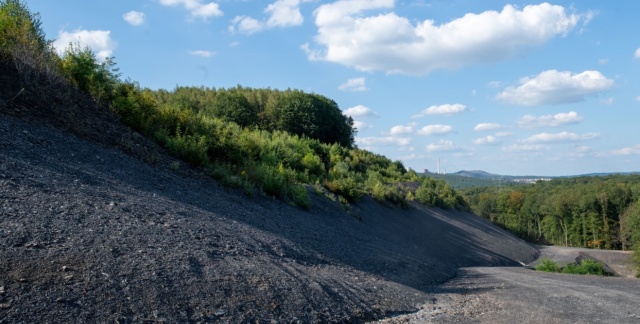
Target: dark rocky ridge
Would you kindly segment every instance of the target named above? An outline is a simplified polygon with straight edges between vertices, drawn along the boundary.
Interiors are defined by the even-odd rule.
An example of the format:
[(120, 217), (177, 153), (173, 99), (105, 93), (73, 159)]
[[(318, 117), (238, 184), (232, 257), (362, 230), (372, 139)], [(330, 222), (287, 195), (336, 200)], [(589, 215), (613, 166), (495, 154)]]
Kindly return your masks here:
[(57, 83), (44, 93), (37, 86), (39, 81), (15, 98), (22, 86), (13, 65), (0, 62), (0, 253), (0, 322), (140, 322), (144, 321), (193, 322), (289, 321), (318, 322), (364, 321), (412, 311), (435, 298), (434, 286), (454, 276), (459, 267), (511, 265), (533, 261), (539, 252), (513, 236), (472, 214), (413, 206), (406, 210), (390, 208), (365, 198), (352, 209), (361, 221), (332, 201), (312, 193), (313, 208), (305, 212), (265, 196), (248, 197), (222, 188), (201, 173), (182, 165), (177, 173), (169, 167), (175, 160), (150, 141), (119, 123), (115, 117), (88, 99)]

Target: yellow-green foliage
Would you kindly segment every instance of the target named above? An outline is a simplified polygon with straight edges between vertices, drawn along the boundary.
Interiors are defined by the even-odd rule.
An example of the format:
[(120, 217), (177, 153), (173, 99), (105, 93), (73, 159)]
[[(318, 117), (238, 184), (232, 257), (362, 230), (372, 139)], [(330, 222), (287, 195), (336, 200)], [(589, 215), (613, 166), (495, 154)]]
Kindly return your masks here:
[(0, 51), (7, 52), (14, 54), (22, 53), (27, 54), (40, 54), (51, 50), (50, 42), (46, 40), (45, 35), (41, 27), (40, 16), (29, 11), (25, 4), (18, 0), (2, 0), (0, 3)]
[(29, 11), (25, 3), (19, 0), (0, 0), (0, 58), (11, 59), (21, 75), (20, 83), (29, 84), (39, 76), (44, 76), (50, 83), (59, 80), (60, 72), (59, 60), (51, 41), (47, 40), (41, 26), (40, 15)]

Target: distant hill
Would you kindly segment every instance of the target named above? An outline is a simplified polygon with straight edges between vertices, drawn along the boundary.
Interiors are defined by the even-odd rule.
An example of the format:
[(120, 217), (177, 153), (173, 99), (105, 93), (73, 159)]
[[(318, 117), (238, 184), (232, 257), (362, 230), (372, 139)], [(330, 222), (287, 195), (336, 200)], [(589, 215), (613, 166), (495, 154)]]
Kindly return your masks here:
[(451, 174), (454, 175), (478, 178), (499, 178), (504, 176), (489, 173), (485, 171), (480, 170), (476, 170), (470, 171), (462, 170)]
[(594, 173), (578, 175), (562, 176), (514, 176), (494, 174), (480, 170), (474, 170), (470, 171), (464, 170), (453, 173), (447, 174), (425, 173), (426, 176), (447, 181), (454, 189), (461, 189), (477, 187), (502, 186), (511, 186), (521, 184), (534, 183), (541, 180), (546, 181), (557, 178), (597, 177), (615, 175), (625, 175), (640, 174), (640, 172), (608, 173)]
[(563, 178), (586, 177), (606, 176), (615, 175), (625, 175), (640, 174), (640, 172), (614, 172), (592, 173), (575, 175), (559, 176), (551, 176), (529, 175), (519, 176), (505, 175), (493, 174), (485, 171), (479, 170), (474, 170), (470, 171), (464, 170), (456, 172), (447, 175), (452, 175), (469, 177), (487, 179), (536, 179), (547, 178), (551, 179), (556, 178)]
[[(488, 173), (481, 171), (478, 172), (484, 172), (485, 176), (460, 175), (459, 173), (447, 174), (426, 173), (425, 176), (446, 181), (448, 183), (455, 189), (459, 189), (479, 187), (484, 187), (506, 185), (513, 185), (517, 183), (510, 179), (504, 179), (497, 175), (493, 175), (493, 177)], [(474, 173), (479, 171), (470, 171)]]

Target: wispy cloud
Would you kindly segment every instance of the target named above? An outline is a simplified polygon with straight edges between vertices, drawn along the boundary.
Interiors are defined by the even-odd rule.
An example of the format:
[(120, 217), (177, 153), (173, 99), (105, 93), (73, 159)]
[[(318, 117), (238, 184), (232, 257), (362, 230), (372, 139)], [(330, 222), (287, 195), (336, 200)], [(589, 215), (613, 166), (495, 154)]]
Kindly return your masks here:
[(123, 19), (128, 23), (134, 26), (138, 26), (143, 24), (145, 21), (146, 17), (144, 13), (135, 11), (132, 11), (128, 12), (123, 15)]
[(344, 83), (340, 85), (338, 89), (344, 91), (348, 91), (355, 92), (364, 91), (368, 90), (366, 86), (366, 81), (364, 77), (359, 77), (361, 78), (355, 78), (349, 79)]
[(600, 137), (600, 133), (588, 133), (580, 135), (574, 133), (566, 132), (561, 132), (559, 133), (542, 133), (534, 135), (528, 138), (523, 140), (522, 142), (527, 143), (538, 143), (561, 142), (571, 142), (596, 139)]
[(506, 146), (501, 149), (505, 152), (535, 152), (539, 151), (548, 150), (549, 148), (548, 146), (539, 144), (515, 144), (507, 146)]
[(518, 126), (525, 128), (554, 127), (578, 123), (584, 120), (584, 118), (573, 111), (566, 113), (560, 113), (553, 115), (545, 115), (537, 117), (533, 115), (526, 115), (521, 118), (518, 122)]
[(435, 143), (431, 143), (426, 146), (426, 150), (429, 152), (465, 152), (470, 150), (457, 145), (452, 141), (450, 140), (441, 140)]
[(479, 131), (477, 132), (484, 131), (489, 131), (494, 130), (501, 129), (504, 127), (503, 126), (497, 123), (479, 123), (481, 124), (477, 124), (474, 128), (474, 131)]
[(620, 148), (620, 149), (613, 150), (609, 152), (609, 155), (627, 156), (628, 155), (640, 155), (640, 144), (638, 144), (638, 145)]
[(490, 135), (485, 137), (479, 138), (477, 138), (473, 140), (473, 143), (477, 145), (497, 145), (501, 144), (502, 141), (496, 136), (492, 136)]
[(506, 137), (513, 136), (514, 134), (510, 132), (498, 132), (494, 135), (497, 137)]
[(190, 51), (189, 53), (190, 55), (202, 57), (207, 58), (213, 57), (216, 53), (217, 52), (202, 50), (197, 50), (193, 51)]
[(400, 146), (406, 146), (411, 144), (411, 138), (405, 137), (387, 136), (385, 137), (372, 137), (356, 138), (356, 144), (364, 146), (389, 146), (393, 145)]
[(366, 122), (360, 121), (358, 121), (354, 120), (354, 124), (353, 126), (358, 130), (364, 130), (364, 129), (369, 127), (369, 126)]

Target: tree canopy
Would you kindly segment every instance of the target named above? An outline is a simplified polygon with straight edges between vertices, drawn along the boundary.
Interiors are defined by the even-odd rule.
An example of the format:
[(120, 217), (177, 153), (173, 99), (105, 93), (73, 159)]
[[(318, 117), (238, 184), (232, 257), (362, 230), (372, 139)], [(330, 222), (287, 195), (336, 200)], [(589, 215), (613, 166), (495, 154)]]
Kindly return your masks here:
[(636, 244), (640, 243), (640, 175), (613, 175), (604, 177), (584, 177), (560, 179), (528, 185), (508, 187), (491, 187), (468, 189), (463, 191), (466, 199), (477, 214), (531, 241), (568, 246), (610, 249), (631, 249)]

